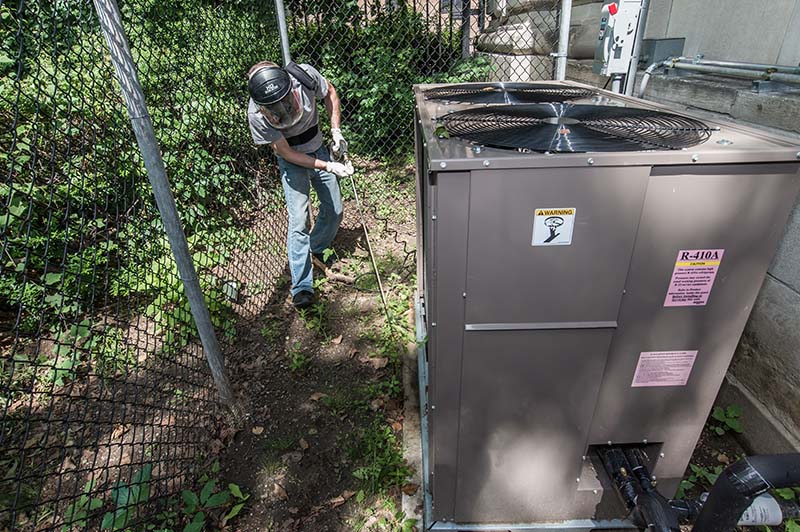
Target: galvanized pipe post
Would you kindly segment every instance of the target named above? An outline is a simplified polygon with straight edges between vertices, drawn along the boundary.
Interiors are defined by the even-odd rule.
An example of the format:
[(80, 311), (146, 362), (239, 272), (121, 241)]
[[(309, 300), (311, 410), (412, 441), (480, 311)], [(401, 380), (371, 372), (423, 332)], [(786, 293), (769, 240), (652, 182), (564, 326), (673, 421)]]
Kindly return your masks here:
[(116, 0), (93, 0), (110, 53), (117, 77), (158, 208), (177, 266), (208, 363), (222, 402), (234, 408), (234, 400), (224, 367), (223, 356), (209, 314), (170, 187), (160, 149), (146, 105), (143, 93), (121, 20), (120, 12)]
[(462, 5), (462, 34), (461, 38), (462, 58), (465, 59), (471, 57), (470, 47), (471, 35), (471, 6), (470, 0), (463, 0)]
[(288, 30), (287, 27), (286, 14), (283, 0), (275, 0), (276, 14), (278, 28), (279, 32), (282, 56), (284, 64), (285, 65), (291, 62), (291, 56), (289, 46)]
[(562, 6), (560, 16), (560, 22), (558, 42), (558, 52), (554, 54), (556, 58), (555, 79), (562, 81), (566, 79), (566, 69), (568, 56), (569, 40), (569, 31), (571, 19), (572, 0), (562, 0)]
[(633, 94), (635, 85), (636, 75), (638, 68), (639, 57), (641, 52), (642, 42), (644, 37), (649, 9), (650, 0), (643, 0), (640, 7), (638, 24), (637, 28), (630, 62), (627, 74), (625, 78), (624, 94), (629, 96)]

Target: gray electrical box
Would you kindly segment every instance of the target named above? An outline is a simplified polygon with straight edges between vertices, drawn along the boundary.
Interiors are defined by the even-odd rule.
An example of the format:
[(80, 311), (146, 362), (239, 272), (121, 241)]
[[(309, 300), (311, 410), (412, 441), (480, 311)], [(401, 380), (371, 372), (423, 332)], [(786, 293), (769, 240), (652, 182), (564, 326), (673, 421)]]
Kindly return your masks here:
[(436, 530), (505, 530), (625, 528), (632, 527), (592, 450), (607, 445), (636, 445), (646, 452), (661, 493), (673, 497), (712, 406), (800, 188), (798, 146), (792, 141), (741, 126), (692, 117), (649, 103), (569, 82), (538, 84), (415, 86), (419, 287), (418, 318), (424, 437), (426, 528)]

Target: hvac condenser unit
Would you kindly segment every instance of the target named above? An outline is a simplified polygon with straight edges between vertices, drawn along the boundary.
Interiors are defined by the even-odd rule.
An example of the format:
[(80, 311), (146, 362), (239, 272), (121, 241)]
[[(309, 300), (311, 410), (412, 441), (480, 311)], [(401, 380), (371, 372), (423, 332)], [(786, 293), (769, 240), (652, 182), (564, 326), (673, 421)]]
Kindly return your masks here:
[(502, 530), (627, 528), (626, 509), (612, 489), (600, 455), (607, 449), (636, 449), (657, 480), (657, 489), (667, 497), (674, 495), (728, 367), (800, 187), (800, 148), (786, 139), (738, 125), (697, 118), (650, 103), (576, 84), (554, 82), (541, 84), (422, 85), (415, 87), (420, 298), (418, 308), (423, 431), (426, 526), (434, 530)]

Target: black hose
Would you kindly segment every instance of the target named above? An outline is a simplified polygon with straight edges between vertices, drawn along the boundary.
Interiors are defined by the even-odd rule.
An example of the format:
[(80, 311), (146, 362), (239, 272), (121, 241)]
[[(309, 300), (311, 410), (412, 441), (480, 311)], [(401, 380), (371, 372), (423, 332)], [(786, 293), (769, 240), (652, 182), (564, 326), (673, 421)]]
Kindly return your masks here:
[(770, 489), (800, 486), (800, 453), (788, 454), (747, 457), (730, 466), (720, 474), (694, 525), (693, 532), (729, 532), (735, 529), (742, 514), (751, 504), (755, 497)]

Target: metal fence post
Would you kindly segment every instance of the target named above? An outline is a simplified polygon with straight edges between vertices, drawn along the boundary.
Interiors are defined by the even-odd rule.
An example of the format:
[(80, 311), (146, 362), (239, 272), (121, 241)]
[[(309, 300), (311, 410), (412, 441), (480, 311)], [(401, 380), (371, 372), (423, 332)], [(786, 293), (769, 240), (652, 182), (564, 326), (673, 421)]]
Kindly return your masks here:
[(291, 56), (289, 46), (288, 32), (286, 18), (286, 14), (283, 0), (275, 0), (276, 14), (277, 22), (280, 38), (280, 42), (284, 65), (288, 64), (291, 60)]
[(566, 69), (568, 56), (569, 38), (569, 31), (571, 18), (572, 0), (562, 0), (562, 5), (560, 17), (560, 22), (558, 42), (558, 52), (555, 54), (556, 58), (556, 71), (555, 80), (566, 80)]
[(125, 35), (118, 6), (115, 0), (93, 0), (106, 40), (132, 125), (154, 194), (156, 202), (190, 306), (212, 375), (222, 401), (229, 406), (234, 407), (233, 397), (224, 367), (222, 353), (209, 314), (170, 187), (160, 149), (146, 105), (127, 39)]
[(462, 58), (465, 59), (471, 57), (470, 47), (471, 35), (471, 4), (470, 0), (463, 0), (462, 5)]

